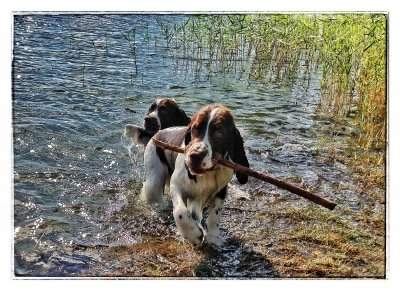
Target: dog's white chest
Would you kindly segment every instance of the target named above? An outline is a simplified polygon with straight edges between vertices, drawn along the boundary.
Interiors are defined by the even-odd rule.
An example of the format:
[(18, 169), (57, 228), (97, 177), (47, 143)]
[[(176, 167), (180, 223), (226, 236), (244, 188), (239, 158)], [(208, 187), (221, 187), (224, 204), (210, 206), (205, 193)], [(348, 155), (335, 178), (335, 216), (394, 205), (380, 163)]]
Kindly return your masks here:
[(209, 199), (213, 197), (221, 190), (227, 185), (232, 178), (233, 174), (233, 170), (222, 166), (218, 166), (219, 168), (209, 172), (203, 175), (197, 175), (195, 179), (189, 177), (187, 170), (184, 165), (184, 160), (183, 155), (178, 155), (177, 162), (176, 160), (177, 165), (176, 170), (173, 175), (171, 182), (175, 183), (178, 189), (180, 188), (181, 193), (187, 197), (198, 201), (204, 205)]

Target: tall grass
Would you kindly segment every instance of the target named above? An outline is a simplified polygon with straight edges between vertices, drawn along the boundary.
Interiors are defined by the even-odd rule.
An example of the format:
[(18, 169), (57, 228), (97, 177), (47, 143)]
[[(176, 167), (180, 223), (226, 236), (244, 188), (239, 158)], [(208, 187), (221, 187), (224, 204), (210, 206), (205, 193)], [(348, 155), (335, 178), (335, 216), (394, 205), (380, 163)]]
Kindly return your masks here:
[(242, 72), (244, 63), (251, 61), (250, 78), (256, 79), (267, 78), (272, 81), (286, 81), (301, 74), (308, 81), (317, 70), (322, 73), (320, 110), (333, 116), (352, 116), (360, 130), (358, 141), (365, 149), (384, 148), (386, 137), (386, 15), (366, 13), (364, 14), (253, 14), (221, 15), (193, 15), (179, 24), (170, 24), (158, 21), (168, 47), (180, 53), (182, 58), (190, 58), (199, 62), (205, 62), (209, 67), (216, 66), (222, 71), (238, 70)]
[(321, 20), (322, 33), (321, 42), (319, 46), (320, 56), (323, 69), (322, 87), (323, 91), (321, 102), (322, 110), (330, 112), (335, 115), (350, 115), (353, 106), (356, 111), (356, 121), (361, 130), (359, 140), (365, 148), (381, 148), (385, 146), (386, 132), (386, 19), (385, 15), (369, 14), (356, 15), (351, 14), (349, 15), (339, 15)]

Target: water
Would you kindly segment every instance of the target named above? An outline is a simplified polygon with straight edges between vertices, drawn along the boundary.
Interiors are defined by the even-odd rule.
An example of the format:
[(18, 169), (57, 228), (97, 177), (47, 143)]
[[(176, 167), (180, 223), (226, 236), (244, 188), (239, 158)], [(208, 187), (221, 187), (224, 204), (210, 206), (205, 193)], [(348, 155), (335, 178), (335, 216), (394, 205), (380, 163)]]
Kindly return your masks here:
[[(156, 18), (170, 23), (182, 21), (186, 16), (179, 15), (39, 15), (16, 15), (14, 20), (13, 99), (14, 160), (14, 271), (17, 276), (139, 276), (156, 274), (147, 272), (147, 261), (140, 261), (135, 265), (129, 256), (143, 246), (147, 249), (159, 244), (185, 249), (186, 257), (157, 255), (148, 261), (161, 270), (159, 275), (266, 277), (278, 275), (266, 258), (251, 247), (251, 243), (238, 239), (246, 229), (242, 229), (230, 219), (222, 223), (226, 244), (220, 248), (205, 246), (198, 250), (193, 249), (182, 242), (176, 232), (170, 209), (156, 210), (145, 205), (137, 198), (143, 178), (142, 151), (121, 136), (126, 123), (141, 124), (150, 103), (159, 95), (174, 97), (189, 115), (210, 102), (221, 102), (232, 109), (237, 124), (243, 135), (250, 164), (255, 169), (311, 187), (321, 195), (350, 206), (354, 211), (359, 208), (347, 167), (337, 162), (327, 163), (328, 153), (319, 152), (319, 142), (322, 130), (329, 122), (320, 119), (315, 112), (320, 95), (318, 74), (308, 83), (300, 77), (285, 83), (249, 79), (250, 62), (240, 63), (240, 70), (223, 71), (214, 66), (209, 71), (204, 64), (177, 56), (176, 50), (167, 49)], [(224, 218), (229, 218), (229, 204), (256, 210), (270, 208), (270, 204), (258, 204), (250, 197), (257, 191), (273, 197), (284, 196), (300, 207), (307, 203), (284, 191), (252, 179), (246, 186), (238, 186), (233, 181)], [(179, 267), (188, 262), (193, 262), (192, 272), (179, 274)], [(136, 66), (131, 51), (132, 45), (136, 46)], [(125, 111), (126, 106), (138, 112), (134, 114)], [(121, 251), (125, 256), (116, 257)], [(131, 28), (135, 28), (134, 39)]]

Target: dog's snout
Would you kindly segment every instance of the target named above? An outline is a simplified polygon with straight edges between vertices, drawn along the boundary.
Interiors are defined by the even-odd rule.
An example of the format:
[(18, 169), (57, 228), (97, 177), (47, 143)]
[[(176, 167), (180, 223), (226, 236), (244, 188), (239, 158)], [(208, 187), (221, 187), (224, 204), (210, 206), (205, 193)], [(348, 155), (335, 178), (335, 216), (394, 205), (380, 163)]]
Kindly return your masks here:
[(207, 151), (203, 151), (199, 152), (194, 152), (190, 153), (189, 158), (190, 158), (192, 162), (196, 163), (200, 163), (207, 154)]

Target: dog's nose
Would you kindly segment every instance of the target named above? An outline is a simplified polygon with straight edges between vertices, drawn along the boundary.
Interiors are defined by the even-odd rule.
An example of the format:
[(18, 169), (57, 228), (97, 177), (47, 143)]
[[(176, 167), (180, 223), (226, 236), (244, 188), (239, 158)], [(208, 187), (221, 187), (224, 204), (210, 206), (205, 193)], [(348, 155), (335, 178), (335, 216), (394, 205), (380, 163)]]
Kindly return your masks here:
[(207, 152), (206, 151), (202, 151), (200, 152), (194, 152), (190, 153), (189, 157), (193, 163), (200, 163), (207, 154)]

